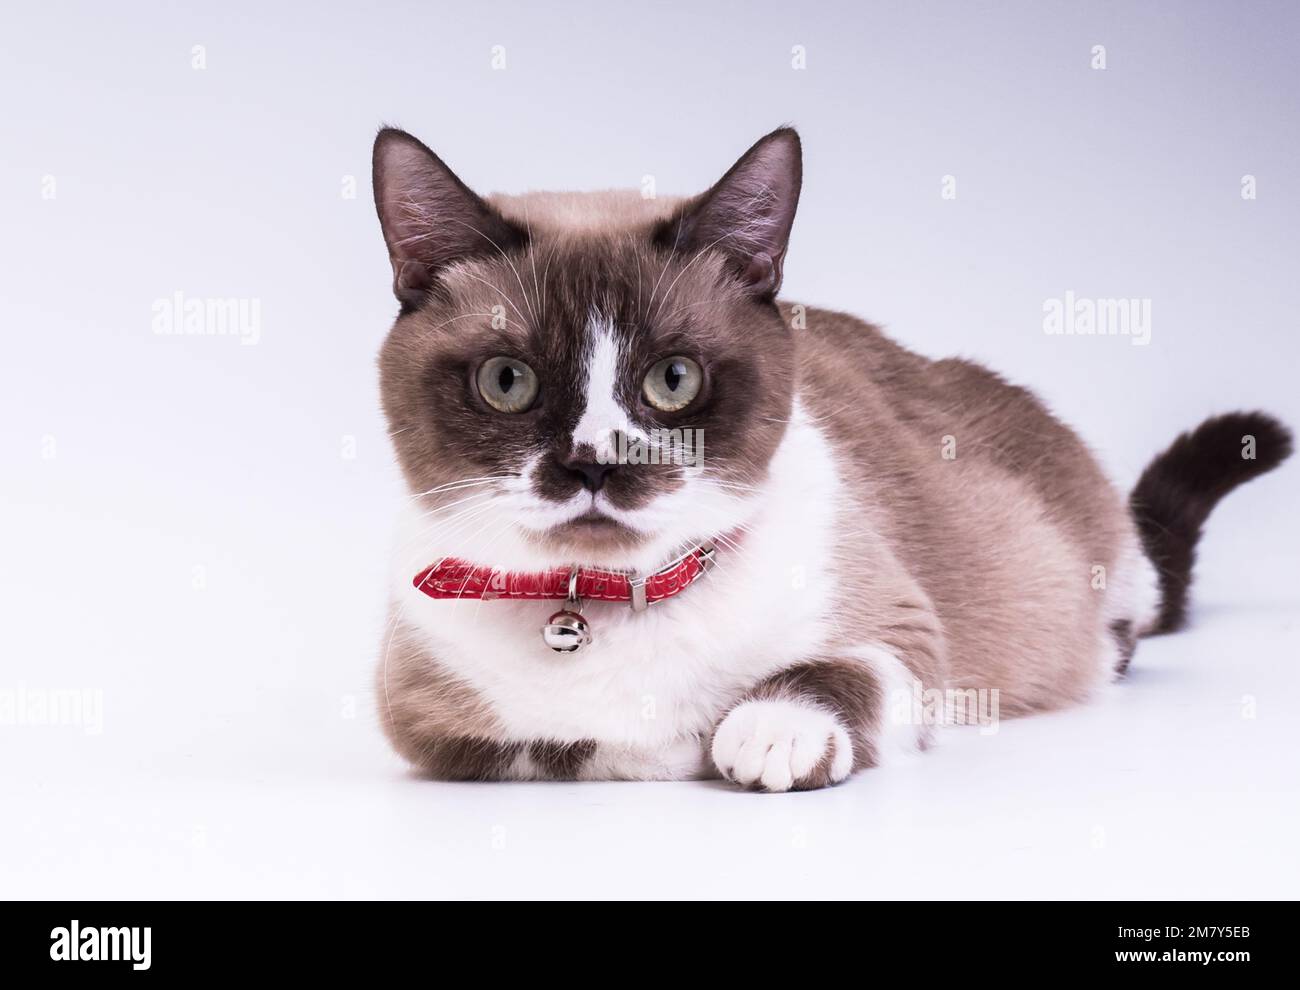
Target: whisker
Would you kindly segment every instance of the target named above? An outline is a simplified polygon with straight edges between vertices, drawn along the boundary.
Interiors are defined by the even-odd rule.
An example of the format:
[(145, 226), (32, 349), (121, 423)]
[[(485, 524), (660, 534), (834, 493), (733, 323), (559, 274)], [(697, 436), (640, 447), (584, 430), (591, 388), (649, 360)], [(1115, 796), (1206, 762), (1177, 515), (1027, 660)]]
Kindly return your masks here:
[[(533, 315), (533, 323), (537, 322), (531, 302), (528, 298), (522, 279), (514, 263), (507, 254), (491, 237), (469, 224), (455, 218), (447, 217), (451, 221), (467, 228), (487, 240), (497, 251), (510, 267), (515, 276), (526, 304)], [(519, 313), (521, 320), (523, 319), (523, 313)]]
[[(535, 250), (529, 249), (529, 259), (531, 264), (534, 287), (534, 292), (538, 311), (542, 310), (542, 301), (538, 282), (536, 265)], [(530, 245), (533, 243), (531, 225), (527, 203), (527, 199), (524, 199), (524, 206), (526, 226)]]
[[(496, 543), (513, 525), (513, 520), (507, 519), (504, 524), (483, 546), (480, 551), (485, 557), (487, 549)], [(466, 590), (472, 572), (466, 574), (465, 580), (458, 591), (456, 597), (458, 601)], [(480, 533), (487, 528), (487, 523), (480, 529)], [(495, 570), (491, 573), (496, 573)]]
[(477, 485), (488, 484), (498, 481), (517, 477), (520, 475), (513, 473), (459, 479), (433, 488), (426, 491), (408, 496), (408, 501), (434, 494), (463, 487), (471, 487)]
[[(550, 265), (555, 255), (555, 246), (548, 251), (546, 262), (544, 266), (542, 278), (543, 291), (548, 284), (548, 278)], [(542, 322), (545, 323), (546, 317), (546, 295), (544, 290), (542, 298)]]
[(526, 325), (528, 321), (512, 300), (500, 287), (469, 271), (462, 271), (464, 276), (487, 286), (499, 294), (511, 307), (519, 317), (521, 323), (517, 324), (507, 321), (509, 325), (517, 326), (523, 332), (527, 332)]
[(457, 531), (463, 528), (463, 524), (471, 519), (486, 515), (493, 506), (491, 501), (477, 503), (461, 510), (447, 519), (436, 519), (428, 523), (413, 536), (422, 542), (432, 534), (436, 533), (445, 540), (457, 534)]
[(751, 221), (751, 222), (726, 233), (696, 253), (683, 269), (679, 272), (670, 285), (654, 314), (656, 320), (659, 312), (670, 296), (676, 284), (697, 261), (708, 251), (727, 238), (742, 234), (755, 227), (770, 226), (770, 221), (761, 221)]
[(659, 287), (666, 272), (677, 252), (685, 214), (681, 214), (678, 218), (673, 247), (652, 290), (651, 295), (640, 318), (643, 322), (649, 313), (649, 308), (654, 302)]
[(477, 492), (446, 504), (442, 504), (421, 513), (421, 517), (427, 519), (434, 517), (458, 505), (475, 500), (488, 499), (493, 498), (497, 493), (493, 491)]

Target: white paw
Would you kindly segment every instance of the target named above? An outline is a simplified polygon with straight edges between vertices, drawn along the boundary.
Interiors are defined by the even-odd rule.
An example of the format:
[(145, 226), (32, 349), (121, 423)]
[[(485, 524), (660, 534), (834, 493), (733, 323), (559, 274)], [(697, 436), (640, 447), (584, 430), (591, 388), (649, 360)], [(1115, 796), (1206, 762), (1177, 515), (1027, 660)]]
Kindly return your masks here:
[(723, 776), (745, 786), (759, 786), (768, 791), (783, 791), (821, 787), (844, 780), (852, 770), (853, 758), (851, 740), (838, 719), (828, 712), (806, 703), (783, 700), (744, 701), (723, 719), (714, 736), (711, 756)]

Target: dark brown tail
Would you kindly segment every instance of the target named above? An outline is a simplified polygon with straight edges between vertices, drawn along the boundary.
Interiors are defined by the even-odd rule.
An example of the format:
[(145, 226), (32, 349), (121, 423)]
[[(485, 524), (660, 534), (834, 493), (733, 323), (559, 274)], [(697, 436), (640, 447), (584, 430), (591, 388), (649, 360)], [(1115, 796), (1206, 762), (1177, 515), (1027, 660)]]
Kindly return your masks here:
[(1129, 498), (1145, 551), (1158, 572), (1161, 591), (1161, 607), (1154, 633), (1174, 632), (1184, 624), (1195, 553), (1204, 522), (1220, 499), (1238, 486), (1277, 467), (1291, 454), (1293, 447), (1291, 432), (1273, 417), (1259, 412), (1227, 414), (1209, 419), (1190, 432), (1182, 434), (1146, 468)]

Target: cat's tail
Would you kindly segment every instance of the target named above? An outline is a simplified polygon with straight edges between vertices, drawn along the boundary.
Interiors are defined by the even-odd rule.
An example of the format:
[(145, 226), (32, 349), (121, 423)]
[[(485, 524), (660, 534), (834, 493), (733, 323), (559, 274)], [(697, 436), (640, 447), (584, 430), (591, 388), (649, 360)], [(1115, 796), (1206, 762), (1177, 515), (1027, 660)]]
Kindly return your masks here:
[(1276, 419), (1261, 412), (1237, 412), (1214, 417), (1179, 437), (1146, 468), (1130, 496), (1130, 504), (1146, 554), (1157, 571), (1161, 596), (1158, 617), (1150, 633), (1174, 632), (1184, 624), (1196, 547), (1205, 521), (1218, 501), (1238, 486), (1277, 467), (1293, 452), (1292, 433)]

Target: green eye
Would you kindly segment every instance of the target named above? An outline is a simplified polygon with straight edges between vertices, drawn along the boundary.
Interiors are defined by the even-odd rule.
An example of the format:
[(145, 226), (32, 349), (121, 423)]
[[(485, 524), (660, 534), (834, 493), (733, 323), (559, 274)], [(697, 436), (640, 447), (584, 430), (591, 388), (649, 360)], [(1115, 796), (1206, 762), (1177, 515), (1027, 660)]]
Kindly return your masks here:
[(479, 393), (490, 406), (503, 413), (521, 413), (531, 407), (539, 391), (538, 378), (532, 369), (521, 361), (506, 357), (494, 357), (485, 362), (478, 371), (476, 378)]
[(703, 372), (699, 365), (688, 357), (675, 356), (660, 361), (653, 366), (643, 382), (643, 393), (646, 400), (655, 408), (668, 413), (683, 409), (695, 399), (703, 385)]

